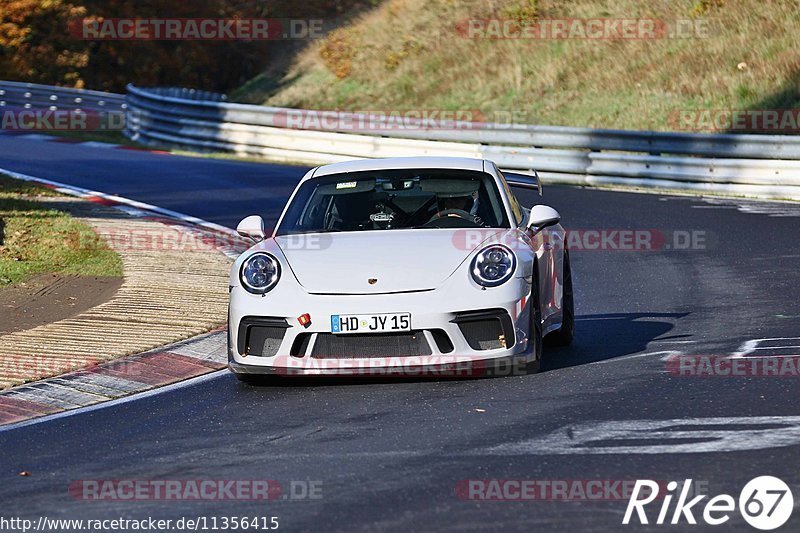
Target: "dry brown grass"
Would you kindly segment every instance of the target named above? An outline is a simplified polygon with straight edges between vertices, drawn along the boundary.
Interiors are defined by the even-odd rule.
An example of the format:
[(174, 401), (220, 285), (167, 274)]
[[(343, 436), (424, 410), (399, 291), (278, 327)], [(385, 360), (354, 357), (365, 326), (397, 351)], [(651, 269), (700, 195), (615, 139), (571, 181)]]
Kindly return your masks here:
[[(490, 120), (494, 112), (513, 112), (520, 122), (614, 128), (671, 129), (670, 117), (682, 109), (727, 109), (788, 108), (800, 105), (800, 48), (795, 37), (800, 24), (800, 1), (758, 0), (684, 0), (656, 1), (606, 0), (389, 0), (318, 42), (311, 45), (299, 55), (282, 84), (271, 84), (267, 93), (254, 82), (236, 96), (242, 100), (281, 106), (323, 109), (371, 110), (412, 109), (481, 110)], [(640, 18), (705, 20), (710, 24), (710, 36), (703, 38), (632, 40), (496, 40), (463, 38), (456, 29), (458, 21), (493, 17), (518, 19), (585, 18)]]

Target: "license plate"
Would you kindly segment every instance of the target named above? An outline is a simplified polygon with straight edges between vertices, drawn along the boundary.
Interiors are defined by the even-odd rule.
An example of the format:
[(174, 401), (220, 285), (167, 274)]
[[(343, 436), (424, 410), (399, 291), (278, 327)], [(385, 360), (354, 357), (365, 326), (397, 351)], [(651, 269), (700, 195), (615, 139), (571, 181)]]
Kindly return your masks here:
[(404, 332), (412, 330), (410, 322), (411, 317), (410, 313), (396, 313), (392, 314), (374, 314), (352, 315), (331, 315), (331, 332), (338, 334), (369, 333)]

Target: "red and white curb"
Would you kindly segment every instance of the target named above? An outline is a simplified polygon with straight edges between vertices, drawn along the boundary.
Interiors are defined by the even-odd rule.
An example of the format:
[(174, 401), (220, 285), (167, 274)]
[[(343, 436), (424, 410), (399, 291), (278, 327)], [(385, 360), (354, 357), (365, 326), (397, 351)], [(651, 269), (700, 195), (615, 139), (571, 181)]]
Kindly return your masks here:
[(0, 393), (0, 426), (20, 423), (43, 416), (58, 414), (129, 396), (221, 370), (227, 366), (227, 344), (225, 331), (217, 331), (152, 351), (111, 361), (74, 372), (13, 388)]
[(18, 131), (0, 130), (0, 135), (6, 135), (10, 137), (32, 141), (50, 142), (79, 145), (85, 147), (108, 149), (115, 149), (135, 151), (141, 151), (155, 154), (168, 155), (172, 155), (172, 152), (164, 150), (142, 148), (138, 147), (120, 144), (95, 141), (81, 141), (77, 139), (39, 133), (25, 133)]

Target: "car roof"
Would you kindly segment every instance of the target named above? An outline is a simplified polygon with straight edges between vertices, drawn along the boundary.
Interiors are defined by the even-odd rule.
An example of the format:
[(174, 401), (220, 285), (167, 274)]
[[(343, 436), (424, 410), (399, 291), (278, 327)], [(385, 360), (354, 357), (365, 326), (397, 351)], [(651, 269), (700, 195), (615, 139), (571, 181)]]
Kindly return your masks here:
[(399, 158), (365, 159), (341, 162), (322, 166), (318, 168), (305, 179), (311, 179), (322, 176), (343, 173), (395, 169), (411, 169), (415, 168), (426, 169), (454, 169), (480, 171), (484, 170), (484, 159), (452, 157), (397, 157)]

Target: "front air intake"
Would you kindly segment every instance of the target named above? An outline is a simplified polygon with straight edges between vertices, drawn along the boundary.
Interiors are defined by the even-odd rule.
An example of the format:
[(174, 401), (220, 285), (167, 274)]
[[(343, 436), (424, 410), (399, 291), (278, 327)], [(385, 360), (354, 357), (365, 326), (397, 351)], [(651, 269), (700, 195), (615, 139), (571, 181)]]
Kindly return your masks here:
[(289, 325), (285, 319), (272, 317), (250, 317), (245, 317), (240, 321), (238, 333), (238, 349), (240, 354), (247, 356), (257, 356), (270, 357), (276, 355), (282, 342)]
[(513, 347), (515, 339), (513, 324), (509, 315), (504, 309), (491, 309), (487, 310), (473, 311), (458, 313), (451, 322), (456, 323), (469, 346), (474, 350), (480, 350), (505, 349)]

